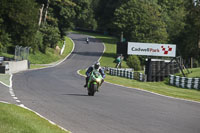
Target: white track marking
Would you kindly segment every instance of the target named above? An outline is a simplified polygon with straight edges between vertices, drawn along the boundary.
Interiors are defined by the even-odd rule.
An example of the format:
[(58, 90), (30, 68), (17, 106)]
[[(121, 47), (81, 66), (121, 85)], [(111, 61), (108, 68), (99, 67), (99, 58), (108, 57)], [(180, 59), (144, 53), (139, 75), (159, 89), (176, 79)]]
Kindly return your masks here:
[[(12, 80), (13, 74), (10, 74), (10, 85), (6, 85), (6, 84), (0, 81), (0, 83), (9, 88), (9, 92), (11, 96), (17, 103), (16, 105), (20, 107), (24, 108), (35, 113), (36, 114), (40, 117), (47, 120), (48, 122), (59, 127), (60, 128), (65, 131), (71, 133), (71, 132), (64, 128), (58, 125), (54, 122), (50, 120), (36, 112), (37, 111), (32, 110), (21, 103), (21, 102), (15, 94), (13, 89), (12, 86)], [(71, 54), (74, 50), (75, 46), (75, 44), (71, 38), (69, 39), (72, 41), (73, 45), (72, 51), (61, 61), (57, 63), (54, 65), (43, 68), (33, 69), (34, 70), (44, 69), (47, 68), (54, 67), (60, 64), (66, 60)], [(9, 103), (4, 101), (0, 101), (2, 103), (11, 104)], [(25, 70), (28, 71), (33, 71), (31, 70)]]

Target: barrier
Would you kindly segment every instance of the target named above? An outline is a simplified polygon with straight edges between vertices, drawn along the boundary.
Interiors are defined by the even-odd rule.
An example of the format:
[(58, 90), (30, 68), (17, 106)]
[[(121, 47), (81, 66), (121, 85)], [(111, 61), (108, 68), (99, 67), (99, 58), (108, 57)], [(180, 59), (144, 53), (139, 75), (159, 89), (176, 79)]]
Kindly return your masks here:
[(122, 69), (112, 68), (108, 68), (109, 74), (113, 76), (125, 77), (125, 78), (137, 80), (142, 81), (146, 81), (145, 75), (141, 73), (137, 72), (134, 72), (130, 69)]
[(175, 86), (183, 88), (194, 89), (200, 90), (200, 78), (190, 78), (177, 76), (171, 75), (169, 75), (169, 84)]
[(5, 66), (5, 73), (15, 73), (21, 71), (28, 70), (28, 60), (24, 60), (20, 61), (5, 61), (3, 62), (3, 66)]

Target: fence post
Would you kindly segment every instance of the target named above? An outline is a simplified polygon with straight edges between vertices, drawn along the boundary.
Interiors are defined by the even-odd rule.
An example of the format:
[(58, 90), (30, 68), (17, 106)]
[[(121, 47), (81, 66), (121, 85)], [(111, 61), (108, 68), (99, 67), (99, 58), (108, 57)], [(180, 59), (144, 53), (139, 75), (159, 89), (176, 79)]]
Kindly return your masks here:
[(112, 75), (112, 69), (109, 69), (109, 74)]
[(173, 85), (174, 85), (174, 75), (169, 75), (170, 79), (170, 84)]
[(199, 89), (199, 81), (200, 79), (198, 78), (194, 78), (194, 82), (192, 83), (194, 83), (194, 87), (195, 89)]
[(131, 79), (130, 78), (130, 73), (131, 72), (127, 71), (127, 78)]
[(133, 72), (130, 72), (130, 79), (133, 79), (133, 74), (134, 76)]
[(181, 77), (181, 87), (183, 88), (187, 87), (184, 85), (186, 85), (185, 81), (186, 83), (186, 78), (185, 77)]
[(180, 85), (180, 76), (175, 76), (176, 80), (175, 78), (175, 84), (178, 88)]
[(139, 77), (140, 81), (143, 81), (143, 74), (141, 72)]
[(117, 69), (114, 69), (114, 76), (118, 75), (117, 74)]
[(126, 77), (127, 79), (128, 75), (128, 71), (125, 70), (124, 73), (124, 77)]
[(187, 78), (187, 88), (191, 89), (192, 87), (192, 78)]
[(120, 76), (120, 72), (118, 68), (117, 71), (117, 76)]

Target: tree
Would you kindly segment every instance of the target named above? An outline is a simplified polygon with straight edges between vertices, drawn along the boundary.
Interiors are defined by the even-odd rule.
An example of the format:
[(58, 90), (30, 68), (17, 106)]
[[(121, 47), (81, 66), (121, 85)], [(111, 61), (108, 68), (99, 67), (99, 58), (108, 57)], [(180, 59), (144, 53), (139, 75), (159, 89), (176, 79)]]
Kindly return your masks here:
[(11, 43), (10, 35), (7, 33), (6, 33), (2, 24), (3, 24), (3, 19), (0, 18), (0, 53), (6, 50), (7, 52), (7, 48)]
[(188, 58), (192, 57), (199, 60), (200, 63), (200, 47), (199, 49), (198, 45), (200, 38), (200, 15), (199, 17), (200, 11), (200, 7), (199, 0), (195, 5), (192, 1), (188, 1), (187, 5), (186, 5), (188, 13), (186, 17), (186, 25), (181, 33), (177, 38), (177, 43), (180, 50), (184, 58)]
[(60, 31), (62, 37), (66, 35), (67, 31), (74, 28), (74, 22), (76, 13), (74, 7), (75, 9), (76, 4), (73, 2), (69, 0), (52, 0), (50, 1), (49, 14), (47, 20), (49, 24), (52, 23), (50, 24), (55, 23), (52, 25), (56, 26), (57, 25)]
[(132, 55), (128, 57), (127, 61), (127, 65), (132, 68), (134, 68), (135, 71), (137, 71), (141, 70), (141, 64), (139, 59), (138, 56), (134, 55)]
[(2, 24), (6, 32), (10, 34), (10, 38), (11, 38), (14, 45), (30, 46), (34, 45), (34, 35), (36, 34), (38, 22), (38, 10), (37, 5), (34, 0), (2, 0), (0, 1), (1, 9), (1, 17), (3, 20), (3, 24)]
[(127, 2), (127, 0), (96, 0), (92, 2), (92, 6), (94, 11), (95, 17), (96, 21), (97, 19), (98, 25), (98, 29), (101, 30), (108, 32), (114, 32), (115, 29), (114, 28), (112, 22), (113, 24), (113, 18), (115, 10), (120, 7), (123, 3)]
[(125, 36), (128, 41), (144, 42), (165, 43), (166, 43), (168, 39), (168, 36), (166, 30), (166, 26), (164, 22), (159, 18), (161, 18), (161, 14), (159, 11), (160, 7), (155, 3), (154, 2), (152, 3), (148, 1), (144, 1), (130, 0), (117, 9), (115, 11), (114, 16), (115, 18), (113, 23), (120, 32), (123, 31)]
[(75, 26), (77, 27), (89, 29), (94, 30), (97, 28), (97, 23), (94, 17), (94, 15), (93, 11), (91, 7), (91, 1), (89, 0), (73, 0), (73, 2), (77, 4), (76, 5), (74, 8), (76, 13), (75, 21), (73, 22), (75, 22)]
[(40, 29), (40, 30), (43, 35), (43, 44), (40, 48), (40, 49), (43, 53), (47, 53), (46, 52), (47, 47), (55, 48), (56, 44), (60, 39), (60, 33), (58, 28), (56, 27), (51, 26), (46, 24), (46, 25), (41, 28)]
[(158, 3), (161, 7), (161, 17), (163, 21), (164, 21), (167, 26), (167, 32), (169, 36), (169, 41), (170, 43), (174, 43), (179, 35), (184, 29), (185, 25), (185, 21), (187, 13), (185, 5), (186, 1), (184, 0), (158, 0)]

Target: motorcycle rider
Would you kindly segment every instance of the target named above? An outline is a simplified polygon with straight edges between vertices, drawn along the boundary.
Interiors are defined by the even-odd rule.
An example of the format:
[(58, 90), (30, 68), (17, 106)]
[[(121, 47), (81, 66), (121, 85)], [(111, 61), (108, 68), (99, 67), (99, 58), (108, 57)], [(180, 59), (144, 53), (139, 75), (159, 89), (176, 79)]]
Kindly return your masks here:
[(101, 84), (104, 82), (105, 75), (104, 71), (100, 66), (100, 62), (96, 61), (98, 62), (95, 62), (95, 64), (89, 67), (86, 72), (86, 77), (87, 75), (86, 80), (86, 84), (84, 85), (85, 89), (87, 87), (90, 75), (90, 73), (94, 70), (100, 71), (99, 72), (103, 78)]
[(89, 43), (89, 38), (87, 36), (86, 41), (88, 45)]

